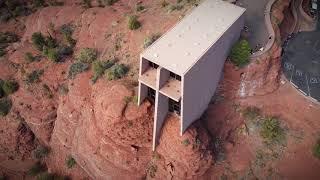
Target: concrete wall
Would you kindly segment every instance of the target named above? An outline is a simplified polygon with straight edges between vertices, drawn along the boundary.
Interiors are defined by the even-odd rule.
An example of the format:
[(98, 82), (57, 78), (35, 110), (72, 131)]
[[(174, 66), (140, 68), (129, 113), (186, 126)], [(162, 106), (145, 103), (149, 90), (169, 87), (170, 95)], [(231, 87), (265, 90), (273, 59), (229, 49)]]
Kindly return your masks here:
[(204, 111), (206, 110), (217, 87), (223, 70), (224, 63), (231, 49), (233, 44), (239, 39), (241, 30), (242, 30), (244, 23), (244, 16), (242, 15), (230, 28), (229, 30), (225, 32), (223, 36), (216, 42), (214, 46), (210, 48), (202, 58), (182, 77), (182, 98), (181, 105), (182, 103), (181, 122), (181, 134), (196, 120), (201, 117)]

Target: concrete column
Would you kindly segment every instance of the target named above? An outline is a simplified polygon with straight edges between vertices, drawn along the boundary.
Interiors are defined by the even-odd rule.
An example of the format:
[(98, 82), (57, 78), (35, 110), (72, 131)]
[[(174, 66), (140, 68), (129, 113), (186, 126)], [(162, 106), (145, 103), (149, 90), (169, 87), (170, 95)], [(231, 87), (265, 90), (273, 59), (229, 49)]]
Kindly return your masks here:
[(140, 57), (140, 63), (139, 74), (140, 76), (148, 69), (149, 65), (149, 64), (148, 60), (147, 60), (142, 57)]
[(168, 101), (169, 101), (168, 97), (167, 97), (163, 95), (157, 90), (156, 92), (155, 107), (154, 119), (153, 138), (153, 151), (154, 151), (158, 143), (159, 138), (161, 133), (161, 129), (166, 118), (168, 113)]
[(139, 81), (139, 85), (138, 98), (138, 106), (141, 105), (141, 104), (143, 101), (147, 96), (148, 91), (148, 87), (142, 83), (140, 82)]
[(166, 83), (170, 77), (170, 71), (167, 70), (163, 68), (159, 67), (157, 73), (160, 73), (158, 74), (157, 75), (158, 79), (159, 79), (157, 83), (157, 89), (159, 89), (160, 90)]

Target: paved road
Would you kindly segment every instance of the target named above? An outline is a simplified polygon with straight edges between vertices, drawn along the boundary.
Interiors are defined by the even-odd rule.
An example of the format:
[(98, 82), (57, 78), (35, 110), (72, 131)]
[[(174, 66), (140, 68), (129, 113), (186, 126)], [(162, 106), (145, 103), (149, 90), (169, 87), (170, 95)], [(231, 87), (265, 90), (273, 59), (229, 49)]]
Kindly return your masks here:
[(267, 28), (266, 28), (264, 15), (266, 4), (271, 0), (238, 0), (236, 4), (247, 9), (245, 16), (245, 24), (249, 29), (249, 33), (247, 33), (248, 40), (250, 44), (253, 49), (258, 45), (261, 47), (264, 47), (268, 41), (268, 35)]

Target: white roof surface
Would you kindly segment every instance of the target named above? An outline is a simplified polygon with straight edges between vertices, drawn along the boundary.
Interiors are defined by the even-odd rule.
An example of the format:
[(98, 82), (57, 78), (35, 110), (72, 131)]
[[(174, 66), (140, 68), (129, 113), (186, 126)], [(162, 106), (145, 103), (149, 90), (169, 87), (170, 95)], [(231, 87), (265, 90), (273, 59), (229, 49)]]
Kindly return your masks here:
[(179, 75), (185, 74), (201, 57), (224, 33), (245, 11), (245, 9), (220, 0), (205, 0), (188, 15), (170, 30), (144, 51), (141, 56)]

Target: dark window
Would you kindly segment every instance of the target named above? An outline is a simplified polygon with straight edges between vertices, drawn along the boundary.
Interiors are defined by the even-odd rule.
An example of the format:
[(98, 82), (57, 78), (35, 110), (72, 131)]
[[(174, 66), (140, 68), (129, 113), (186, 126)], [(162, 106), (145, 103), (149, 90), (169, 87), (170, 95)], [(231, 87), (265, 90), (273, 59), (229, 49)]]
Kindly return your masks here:
[(155, 90), (151, 88), (148, 88), (148, 97), (153, 103), (155, 100)]
[(178, 75), (172, 72), (170, 72), (170, 77), (171, 77), (179, 81), (181, 81), (181, 76)]
[(149, 61), (149, 66), (155, 69), (156, 69), (160, 66), (154, 63)]
[(177, 102), (169, 98), (169, 112), (172, 112), (180, 116), (180, 112), (181, 110), (180, 105), (181, 107), (181, 101)]

